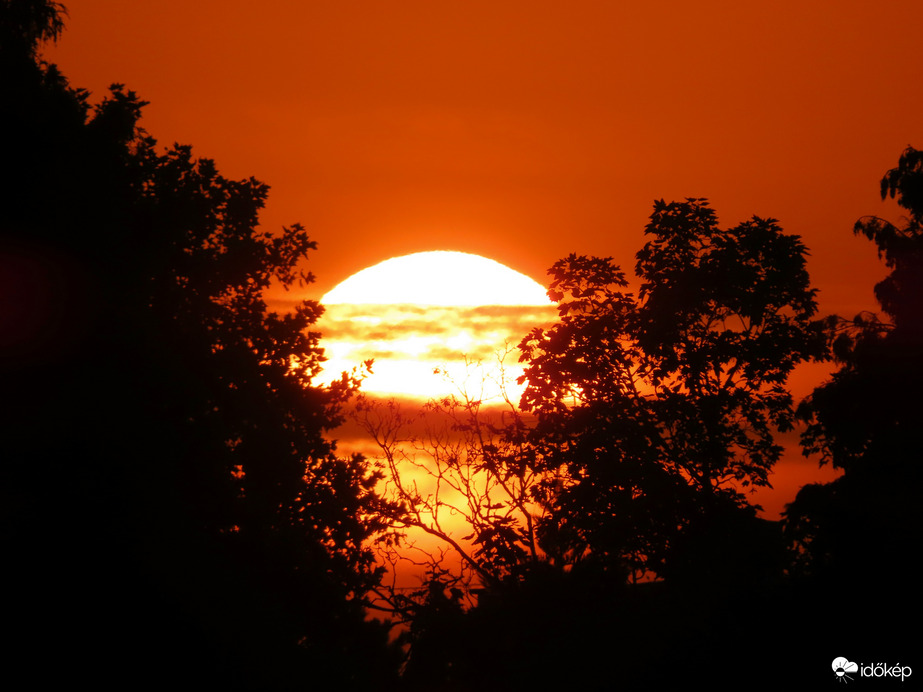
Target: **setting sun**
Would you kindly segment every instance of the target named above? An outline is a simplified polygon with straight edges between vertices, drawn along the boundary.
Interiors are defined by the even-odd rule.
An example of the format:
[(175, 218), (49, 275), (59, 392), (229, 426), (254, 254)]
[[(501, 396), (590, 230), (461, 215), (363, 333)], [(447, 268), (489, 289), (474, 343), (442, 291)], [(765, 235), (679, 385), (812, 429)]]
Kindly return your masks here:
[(344, 304), (474, 306), (495, 305), (518, 306), (545, 306), (550, 304), (544, 288), (534, 280), (496, 261), (469, 253), (449, 251), (428, 251), (389, 259), (356, 273), (338, 285), (322, 298), (324, 305)]
[(356, 273), (331, 290), (321, 301), (327, 310), (319, 326), (324, 334), (327, 360), (321, 381), (328, 381), (366, 361), (375, 360), (372, 372), (363, 383), (363, 390), (381, 395), (398, 395), (426, 398), (455, 390), (459, 387), (477, 388), (478, 395), (488, 398), (498, 395), (501, 380), (515, 389), (515, 380), (522, 372), (514, 357), (501, 368), (497, 358), (516, 344), (531, 328), (551, 321), (556, 311), (540, 283), (491, 259), (462, 252), (433, 251), (392, 258)]

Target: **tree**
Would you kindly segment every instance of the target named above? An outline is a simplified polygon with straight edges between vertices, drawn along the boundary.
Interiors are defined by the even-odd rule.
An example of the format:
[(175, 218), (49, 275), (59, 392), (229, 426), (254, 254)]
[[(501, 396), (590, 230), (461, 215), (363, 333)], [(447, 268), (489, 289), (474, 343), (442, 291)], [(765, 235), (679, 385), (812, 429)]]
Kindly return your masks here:
[[(777, 524), (759, 519), (744, 493), (749, 487), (767, 485), (772, 465), (782, 452), (773, 435), (792, 426), (795, 413), (784, 381), (797, 363), (826, 355), (825, 337), (805, 268), (805, 247), (771, 220), (755, 219), (723, 231), (704, 199), (675, 203), (657, 202), (647, 232), (651, 239), (638, 254), (639, 294), (628, 293), (628, 277), (608, 258), (569, 256), (554, 265), (549, 295), (559, 303), (560, 319), (551, 328), (534, 330), (520, 344), (527, 388), (518, 407), (507, 401), (506, 418), (490, 418), (477, 394), (434, 403), (428, 413), (450, 422), (449, 432), (408, 434), (395, 406), (365, 409), (365, 425), (383, 449), (403, 518), (396, 528), (415, 527), (437, 537), (456, 552), (473, 577), (467, 581), (449, 573), (440, 553), (423, 554), (430, 580), (412, 597), (408, 681), (475, 686), (487, 679), (498, 687), (575, 685), (593, 688), (609, 683), (615, 669), (622, 684), (678, 683), (675, 672), (716, 651), (741, 662), (751, 647), (769, 647), (780, 635), (776, 587), (781, 582), (784, 556)], [(462, 541), (442, 521), (447, 511), (462, 522)], [(769, 627), (766, 634), (753, 633), (753, 617)], [(633, 583), (653, 576), (658, 583)]]
[[(708, 552), (700, 541), (719, 542), (721, 530), (736, 523), (759, 524), (743, 493), (750, 486), (768, 486), (770, 471), (782, 452), (773, 432), (792, 428), (792, 399), (784, 383), (796, 364), (825, 355), (823, 333), (805, 264), (806, 250), (798, 237), (786, 235), (773, 219), (754, 218), (727, 230), (719, 229), (715, 213), (703, 199), (676, 202), (657, 201), (645, 234), (652, 237), (637, 255), (636, 272), (641, 281), (637, 297), (626, 291), (628, 278), (610, 258), (570, 256), (552, 266), (550, 296), (559, 302), (560, 321), (550, 329), (533, 331), (521, 344), (528, 385), (521, 405), (539, 418), (533, 437), (543, 470), (563, 474), (564, 483), (542, 488), (542, 498), (552, 509), (539, 528), (543, 546), (553, 560), (596, 562), (617, 573), (688, 578), (708, 565), (703, 555), (744, 548), (728, 533), (735, 545)], [(731, 563), (711, 567), (730, 579)], [(702, 531), (718, 517), (717, 530)]]
[(381, 576), (368, 543), (382, 527), (373, 516), (377, 475), (364, 458), (341, 458), (323, 433), (339, 423), (339, 406), (356, 386), (348, 376), (327, 389), (311, 386), (324, 352), (312, 327), (321, 310), (315, 302), (303, 302), (290, 314), (274, 314), (266, 305), (268, 287), (291, 288), (312, 279), (301, 267), (314, 244), (299, 224), (271, 234), (257, 224), (269, 188), (255, 179), (226, 180), (211, 160), (194, 158), (190, 147), (176, 145), (164, 153), (139, 125), (144, 102), (119, 84), (96, 106), (38, 54), (41, 41), (59, 35), (63, 8), (54, 2), (6, 0), (0, 4), (5, 97), (0, 102), (4, 179), (12, 181), (0, 206), (0, 256), (9, 290), (24, 302), (4, 311), (3, 505), (5, 555), (18, 570), (11, 588), (17, 604), (6, 623), (25, 648), (21, 660), (50, 659), (71, 679), (86, 665), (98, 670), (100, 652), (106, 652), (106, 671), (94, 674), (97, 684), (123, 683), (121, 676), (143, 670), (164, 681), (180, 673), (213, 685), (267, 689), (288, 688), (325, 677), (340, 684), (387, 684), (397, 665), (383, 626), (365, 620), (364, 598)]
[[(904, 458), (920, 443), (910, 430), (923, 416), (915, 385), (923, 380), (920, 355), (923, 342), (923, 196), (923, 153), (909, 147), (901, 156), (898, 167), (888, 172), (881, 182), (882, 199), (896, 196), (899, 205), (911, 213), (903, 228), (875, 216), (858, 220), (853, 231), (877, 243), (879, 256), (891, 271), (874, 289), (885, 316), (862, 314), (849, 321), (837, 318), (835, 352), (841, 368), (829, 382), (816, 389), (804, 409), (804, 414), (812, 423), (804, 437), (808, 452), (821, 452), (823, 463), (831, 462), (835, 468), (848, 469), (865, 459)], [(873, 411), (866, 406), (869, 400), (879, 402)]]
[(42, 43), (51, 40), (56, 40), (64, 29), (63, 17), (67, 13), (62, 4), (45, 0), (4, 0), (0, 5), (0, 35), (4, 52), (9, 56), (17, 55), (33, 61)]
[[(537, 542), (536, 526), (543, 509), (533, 501), (533, 492), (541, 476), (526, 459), (528, 423), (507, 393), (506, 382), (499, 382), (499, 393), (494, 397), (485, 397), (483, 369), (477, 363), (468, 363), (466, 383), (458, 383), (458, 393), (431, 400), (414, 411), (394, 400), (382, 401), (361, 395), (355, 407), (355, 419), (380, 449), (380, 458), (385, 470), (382, 510), (395, 532), (393, 544), (379, 548), (395, 573), (403, 566), (427, 575), (423, 588), (410, 592), (396, 588), (381, 592), (382, 600), (405, 620), (415, 620), (424, 604), (439, 601), (433, 597), (434, 589), (453, 594), (453, 599), (468, 607), (475, 603), (472, 590), (521, 579), (531, 565), (545, 558)], [(501, 377), (507, 352), (498, 355)], [(481, 377), (479, 390), (468, 388)]]
[(910, 214), (902, 227), (875, 216), (858, 220), (853, 231), (873, 241), (891, 273), (874, 287), (883, 315), (863, 313), (850, 320), (836, 318), (831, 336), (839, 370), (801, 405), (799, 412), (808, 424), (802, 438), (805, 454), (820, 454), (820, 464), (830, 463), (845, 474), (829, 484), (805, 486), (786, 511), (786, 529), (794, 555), (793, 569), (797, 574), (862, 583), (865, 588), (881, 581), (881, 565), (856, 551), (856, 546), (874, 544), (882, 554), (891, 554), (887, 576), (890, 591), (901, 593), (900, 584), (908, 585), (913, 573), (910, 564), (902, 558), (907, 545), (918, 542), (922, 518), (915, 494), (920, 481), (919, 461), (923, 452), (919, 431), (923, 422), (923, 404), (918, 394), (923, 386), (923, 152), (908, 147), (901, 155), (897, 167), (887, 172), (881, 182), (881, 198), (893, 197)]

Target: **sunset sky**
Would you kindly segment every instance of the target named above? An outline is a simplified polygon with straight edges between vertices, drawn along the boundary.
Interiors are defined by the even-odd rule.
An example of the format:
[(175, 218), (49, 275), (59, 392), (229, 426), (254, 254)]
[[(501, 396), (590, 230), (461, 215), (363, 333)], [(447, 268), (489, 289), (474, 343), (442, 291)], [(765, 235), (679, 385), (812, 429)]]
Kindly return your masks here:
[(101, 98), (109, 82), (123, 82), (149, 101), (143, 124), (163, 144), (190, 143), (229, 177), (257, 177), (273, 187), (263, 221), (270, 228), (301, 221), (320, 245), (310, 264), (318, 279), (313, 295), (317, 298), (352, 273), (389, 257), (429, 249), (461, 250), (491, 257), (544, 282), (544, 271), (568, 252), (611, 255), (631, 267), (654, 198), (709, 197), (726, 225), (754, 215), (777, 217), (787, 231), (800, 234), (812, 252), (811, 270), (827, 311), (872, 307), (871, 285), (883, 273), (871, 244), (850, 234), (861, 214), (896, 215), (896, 207), (879, 201), (878, 181), (907, 145), (923, 146), (923, 67), (916, 38), (923, 23), (923, 2), (831, 0), (652, 2), (372, 2), (200, 0), (71, 0), (66, 32), (47, 53), (73, 82)]
[(654, 198), (708, 197), (725, 226), (755, 215), (777, 218), (786, 231), (801, 235), (811, 252), (810, 268), (823, 311), (850, 314), (875, 307), (871, 287), (885, 272), (872, 244), (851, 234), (856, 219), (869, 213), (898, 219), (897, 205), (880, 201), (878, 182), (908, 144), (923, 148), (923, 62), (918, 51), (923, 5), (919, 0), (820, 0), (656, 2), (428, 1), (375, 2), (199, 0), (71, 0), (65, 34), (46, 54), (76, 86), (86, 87), (98, 100), (111, 82), (122, 82), (149, 102), (142, 125), (163, 144), (190, 143), (230, 178), (256, 177), (272, 186), (262, 223), (270, 229), (301, 221), (319, 245), (309, 264), (318, 281), (305, 295), (316, 299), (355, 272), (393, 256), (428, 250), (458, 250), (490, 257), (545, 284), (545, 269), (569, 252), (612, 256), (631, 269)]

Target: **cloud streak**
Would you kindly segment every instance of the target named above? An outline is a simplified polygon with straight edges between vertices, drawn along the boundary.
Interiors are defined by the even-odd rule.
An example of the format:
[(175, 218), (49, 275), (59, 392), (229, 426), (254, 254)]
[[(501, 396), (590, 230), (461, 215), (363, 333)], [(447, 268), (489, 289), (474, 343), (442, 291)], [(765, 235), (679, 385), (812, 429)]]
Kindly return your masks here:
[(373, 371), (362, 387), (367, 391), (428, 397), (446, 393), (462, 382), (471, 383), (472, 373), (466, 364), (483, 363), (485, 368), (475, 376), (495, 383), (504, 377), (511, 385), (522, 372), (515, 357), (504, 363), (505, 373), (496, 367), (498, 356), (511, 350), (535, 327), (551, 324), (557, 317), (555, 306), (482, 306), (478, 307), (395, 305), (343, 305), (330, 305), (317, 326), (328, 358), (322, 382), (369, 360), (374, 360)]

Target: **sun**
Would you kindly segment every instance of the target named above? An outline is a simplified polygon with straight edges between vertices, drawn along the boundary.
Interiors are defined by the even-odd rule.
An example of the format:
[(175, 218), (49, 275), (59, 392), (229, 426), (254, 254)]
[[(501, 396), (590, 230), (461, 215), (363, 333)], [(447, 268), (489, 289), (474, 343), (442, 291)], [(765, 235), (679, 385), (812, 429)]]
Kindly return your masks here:
[(457, 392), (461, 387), (482, 399), (501, 396), (501, 384), (508, 386), (507, 395), (516, 396), (519, 390), (514, 381), (523, 373), (516, 356), (500, 362), (498, 357), (512, 349), (533, 327), (550, 323), (557, 313), (544, 288), (533, 279), (489, 258), (467, 253), (448, 251), (430, 251), (392, 258), (360, 271), (345, 280), (320, 299), (327, 310), (319, 325), (327, 358), (320, 382), (328, 381), (370, 359), (375, 364), (363, 384), (363, 391), (375, 394), (427, 398)]
[(484, 306), (488, 305), (543, 306), (550, 302), (543, 287), (531, 278), (496, 261), (474, 254), (452, 251), (428, 251), (392, 258), (360, 271), (343, 281), (323, 297), (322, 304), (400, 304), (454, 306)]

